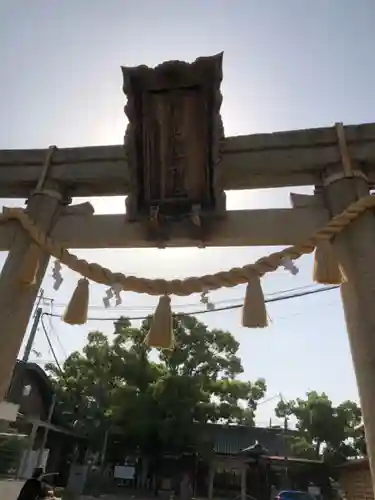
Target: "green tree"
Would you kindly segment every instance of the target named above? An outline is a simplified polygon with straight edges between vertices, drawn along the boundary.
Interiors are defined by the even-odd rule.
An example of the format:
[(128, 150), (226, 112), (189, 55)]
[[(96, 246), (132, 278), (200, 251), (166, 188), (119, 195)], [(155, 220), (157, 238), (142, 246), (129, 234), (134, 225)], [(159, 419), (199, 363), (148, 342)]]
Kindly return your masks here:
[(117, 380), (111, 377), (110, 367), (112, 363), (113, 351), (105, 335), (100, 332), (93, 332), (88, 335), (88, 341), (82, 352), (74, 352), (66, 360), (61, 371), (55, 364), (46, 364), (46, 370), (52, 376), (58, 395), (58, 402), (57, 409), (65, 424), (73, 426), (76, 430), (88, 434), (98, 446), (106, 429), (106, 423), (110, 415), (112, 402), (117, 390)]
[(235, 423), (253, 425), (257, 403), (266, 393), (266, 383), (262, 378), (253, 383), (237, 379), (244, 371), (238, 354), (239, 344), (229, 332), (209, 328), (194, 317), (185, 316), (175, 322), (176, 348), (172, 351), (165, 351), (160, 354), (160, 366), (163, 372), (153, 387), (154, 399), (158, 402), (163, 440), (170, 445), (181, 446), (193, 441), (196, 434), (193, 424), (211, 422)]
[(367, 447), (365, 437), (365, 431), (364, 426), (363, 424), (358, 426), (355, 430), (354, 439), (354, 447), (357, 452), (359, 456), (366, 456), (367, 454)]
[(361, 421), (361, 412), (359, 407), (354, 401), (346, 401), (335, 407), (325, 393), (318, 394), (315, 390), (307, 393), (306, 398), (288, 401), (280, 401), (275, 410), (276, 415), (280, 418), (288, 419), (292, 417), (296, 420), (296, 431), (290, 438), (294, 454), (308, 458), (318, 458), (324, 456), (330, 460), (339, 461), (358, 454), (355, 443), (358, 425)]
[(229, 332), (209, 329), (194, 317), (185, 316), (173, 321), (176, 345), (172, 351), (163, 351), (157, 356), (142, 342), (149, 331), (150, 319), (144, 321), (139, 328), (134, 328), (126, 318), (121, 318), (115, 325), (115, 332), (112, 342), (100, 332), (89, 333), (87, 344), (81, 353), (75, 352), (64, 363), (61, 374), (53, 364), (47, 367), (53, 377), (61, 397), (60, 409), (67, 419), (86, 429), (94, 438), (103, 439), (103, 433), (109, 428), (118, 435), (122, 444), (150, 451), (157, 449), (182, 449), (197, 445), (197, 425), (210, 422), (236, 423), (253, 425), (258, 401), (263, 398), (266, 391), (265, 381), (260, 379), (253, 383), (237, 379), (244, 371), (238, 355), (239, 344)]

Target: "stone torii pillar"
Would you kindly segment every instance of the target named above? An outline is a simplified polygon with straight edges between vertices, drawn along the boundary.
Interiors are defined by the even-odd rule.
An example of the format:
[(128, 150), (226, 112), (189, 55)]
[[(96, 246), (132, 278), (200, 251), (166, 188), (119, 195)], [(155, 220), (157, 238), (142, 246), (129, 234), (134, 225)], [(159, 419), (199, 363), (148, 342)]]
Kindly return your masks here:
[[(368, 453), (372, 476), (373, 488), (375, 492), (375, 216), (373, 212), (367, 211), (347, 227), (334, 239), (333, 244), (338, 258), (349, 281), (340, 286), (350, 344), (365, 428)], [(332, 217), (341, 212), (352, 203), (362, 197), (369, 195), (369, 184), (365, 175), (357, 166), (355, 170), (345, 169), (344, 163), (344, 170), (332, 167), (326, 171), (323, 181), (324, 185), (322, 192), (325, 205)]]
[[(0, 345), (0, 404), (6, 396), (11, 377), (39, 288), (44, 276), (49, 260), (49, 255), (40, 252), (39, 268), (35, 284), (27, 285), (20, 283), (19, 272), (23, 262), (24, 256), (30, 244), (30, 237), (21, 230), (16, 230), (14, 240), (0, 276), (0, 316), (1, 322)], [(36, 190), (30, 197), (28, 201), (27, 212), (41, 228), (49, 233), (60, 214), (60, 210), (64, 203), (63, 196), (58, 186), (48, 180), (47, 172), (51, 159), (53, 148), (50, 148), (42, 173), (41, 180)]]

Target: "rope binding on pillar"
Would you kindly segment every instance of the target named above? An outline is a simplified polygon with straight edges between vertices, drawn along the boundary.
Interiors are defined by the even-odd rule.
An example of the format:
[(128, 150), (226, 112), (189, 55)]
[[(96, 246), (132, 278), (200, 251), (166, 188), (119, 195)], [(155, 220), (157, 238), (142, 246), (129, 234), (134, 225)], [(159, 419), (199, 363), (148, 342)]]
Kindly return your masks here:
[[(38, 272), (40, 267), (41, 249), (37, 242), (32, 241), (25, 255), (19, 274), (19, 278), (22, 283), (29, 286), (35, 285)], [(58, 196), (61, 198), (60, 194), (51, 190), (45, 190), (44, 187), (52, 161), (53, 156), (57, 149), (56, 145), (52, 145), (47, 150), (43, 164), (41, 173), (36, 187), (34, 191), (32, 191), (31, 196), (42, 194), (46, 194), (50, 196)]]

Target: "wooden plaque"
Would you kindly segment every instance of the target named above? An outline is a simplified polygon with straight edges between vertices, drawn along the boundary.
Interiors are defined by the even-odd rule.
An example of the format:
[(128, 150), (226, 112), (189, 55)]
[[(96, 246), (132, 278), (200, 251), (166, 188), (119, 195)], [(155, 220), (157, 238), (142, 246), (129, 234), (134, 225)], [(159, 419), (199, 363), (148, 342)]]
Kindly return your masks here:
[(127, 209), (128, 219), (135, 220), (150, 216), (155, 211), (167, 218), (186, 216), (198, 207), (201, 214), (214, 213), (223, 208), (225, 198), (215, 179), (215, 166), (220, 159), (220, 152), (224, 136), (220, 110), (222, 99), (220, 88), (222, 77), (222, 53), (211, 57), (200, 58), (192, 63), (177, 61), (168, 61), (154, 68), (140, 66), (132, 68), (122, 67), (123, 77), (123, 89), (127, 99), (125, 111), (129, 121), (125, 136), (125, 148), (130, 171), (131, 191), (127, 201)]

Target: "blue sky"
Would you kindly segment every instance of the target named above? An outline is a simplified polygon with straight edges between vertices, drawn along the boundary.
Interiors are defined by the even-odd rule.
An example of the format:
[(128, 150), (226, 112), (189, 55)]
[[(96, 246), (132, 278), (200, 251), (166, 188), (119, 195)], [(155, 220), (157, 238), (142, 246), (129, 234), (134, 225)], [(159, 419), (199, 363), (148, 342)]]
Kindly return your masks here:
[[(122, 143), (126, 124), (120, 65), (154, 64), (170, 59), (191, 59), (224, 51), (223, 117), (226, 136), (333, 125), (337, 120), (349, 124), (373, 122), (375, 110), (373, 95), (375, 76), (373, 61), (375, 6), (374, 0), (316, 0), (312, 2), (297, 0), (206, 0), (183, 2), (168, 0), (78, 0), (28, 0), (3, 0), (0, 4), (0, 61), (2, 73), (0, 148), (46, 148), (53, 143), (60, 147)], [(287, 398), (301, 396), (309, 389), (325, 391), (336, 401), (358, 398), (339, 293), (333, 291), (269, 305), (268, 310), (273, 324), (264, 331), (241, 329), (239, 310), (201, 316), (209, 325), (230, 330), (240, 342), (246, 378), (266, 377), (269, 397), (281, 393)], [(237, 248), (233, 249), (126, 250), (78, 252), (86, 257), (128, 274), (152, 277), (179, 277), (210, 272), (247, 263), (269, 252), (271, 248)], [(111, 334), (111, 322), (92, 321), (84, 328), (72, 328), (55, 319), (47, 321), (59, 357), (83, 345), (88, 330), (99, 329)], [(255, 208), (288, 207), (289, 189), (228, 193), (229, 208)], [(310, 256), (299, 261), (300, 273), (294, 278), (284, 271), (272, 274), (263, 281), (267, 293), (312, 285)], [(54, 298), (54, 312), (61, 313), (74, 288), (77, 276), (64, 269), (65, 281), (58, 293), (52, 291), (50, 270), (43, 284), (46, 296)], [(133, 317), (148, 313), (156, 302), (152, 298), (123, 293), (123, 305)], [(93, 284), (90, 315), (113, 318), (117, 312), (103, 312), (101, 300), (105, 289)], [(115, 198), (111, 200), (93, 200), (97, 212), (124, 212), (124, 199)], [(214, 301), (232, 302), (244, 296), (243, 287), (212, 294)], [(272, 414), (273, 402), (259, 407), (258, 422), (265, 425)], [(35, 344), (44, 359), (52, 359), (41, 330)], [(198, 296), (173, 301), (174, 305), (198, 304)], [(23, 200), (4, 200), (4, 204), (22, 205)], [(301, 188), (293, 191), (310, 192), (311, 188)]]

